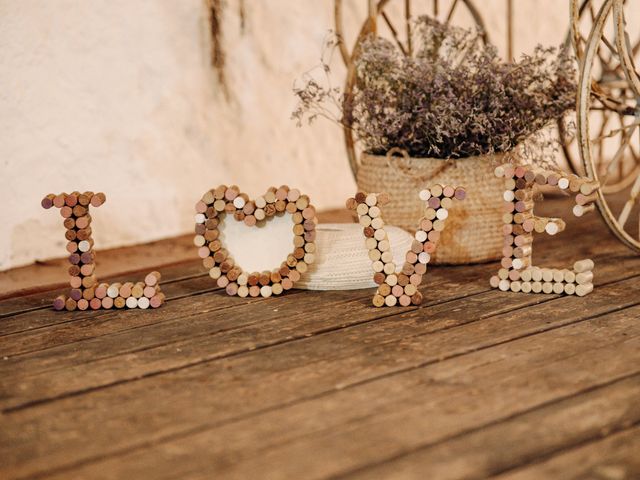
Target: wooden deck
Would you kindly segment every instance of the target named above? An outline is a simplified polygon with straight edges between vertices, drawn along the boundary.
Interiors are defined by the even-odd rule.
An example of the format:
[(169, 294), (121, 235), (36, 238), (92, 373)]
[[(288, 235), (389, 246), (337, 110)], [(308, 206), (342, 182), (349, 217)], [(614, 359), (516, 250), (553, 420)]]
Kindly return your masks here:
[[(431, 268), (421, 289), (426, 299), (421, 308), (371, 308), (372, 291), (328, 292), (293, 291), (277, 299), (232, 299), (216, 289), (196, 259), (161, 269), (169, 302), (156, 311), (53, 312), (49, 306), (56, 290), (5, 297), (0, 304), (0, 478), (115, 479), (248, 479), (392, 478), (439, 479), (497, 477), (503, 479), (639, 479), (640, 471), (640, 261), (610, 235), (596, 214), (555, 237), (537, 236), (535, 247), (541, 265), (568, 266), (573, 260), (590, 257), (596, 262), (596, 289), (585, 298), (505, 293), (490, 290), (488, 281), (497, 264)], [(559, 200), (547, 204), (557, 214)], [(564, 217), (571, 221), (567, 202)]]

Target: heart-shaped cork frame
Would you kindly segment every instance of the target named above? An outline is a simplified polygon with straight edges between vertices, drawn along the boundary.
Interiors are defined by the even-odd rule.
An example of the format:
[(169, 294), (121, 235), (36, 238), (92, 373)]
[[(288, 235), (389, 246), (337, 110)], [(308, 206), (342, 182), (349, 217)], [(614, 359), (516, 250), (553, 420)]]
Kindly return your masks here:
[[(292, 189), (285, 185), (278, 187), (270, 187), (264, 195), (252, 200), (236, 186), (221, 185), (206, 192), (196, 204), (194, 244), (198, 247), (198, 256), (203, 259), (203, 264), (219, 287), (225, 288), (227, 294), (243, 297), (252, 297), (278, 295), (292, 288), (302, 275), (315, 260), (315, 244), (317, 219), (315, 209), (310, 203), (309, 197), (300, 193), (299, 189)], [(220, 237), (219, 225), (227, 214), (232, 214), (236, 221), (242, 221), (248, 226), (262, 225), (271, 218), (277, 215), (291, 214), (293, 222), (293, 250), (279, 267), (268, 271), (247, 273), (233, 261)]]

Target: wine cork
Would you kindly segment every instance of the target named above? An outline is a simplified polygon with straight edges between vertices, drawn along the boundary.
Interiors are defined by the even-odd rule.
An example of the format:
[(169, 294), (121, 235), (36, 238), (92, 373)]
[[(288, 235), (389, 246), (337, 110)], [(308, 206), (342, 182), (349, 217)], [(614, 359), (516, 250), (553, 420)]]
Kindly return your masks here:
[[(581, 194), (585, 196), (589, 196), (599, 188), (599, 183), (597, 182), (585, 182), (580, 185), (579, 189), (580, 193)], [(577, 195), (576, 198), (578, 197)]]
[[(163, 293), (159, 292), (149, 300), (151, 308), (159, 308), (163, 303), (165, 299), (165, 297)], [(247, 291), (248, 294), (248, 288), (244, 287)]]
[[(248, 297), (278, 295), (293, 287), (293, 285), (315, 260), (316, 210), (310, 203), (309, 197), (298, 190), (283, 185), (278, 188), (270, 187), (265, 194), (252, 200), (236, 186), (229, 187), (221, 185), (208, 194), (203, 195), (202, 200), (206, 205), (213, 205), (204, 209), (202, 204), (196, 204), (197, 222), (201, 222), (207, 227), (204, 231), (196, 226), (196, 234), (194, 241), (204, 265), (209, 271), (210, 276), (220, 288), (224, 288), (227, 294)], [(270, 271), (249, 274), (236, 265), (219, 237), (219, 223), (226, 213), (231, 215), (235, 221), (241, 221), (249, 226), (260, 225), (274, 216), (279, 212), (286, 212), (292, 216), (294, 240), (294, 250), (279, 267)], [(359, 193), (354, 198), (348, 199), (346, 203), (348, 209), (358, 208), (367, 218), (360, 219), (363, 227), (371, 227), (367, 234), (370, 239), (375, 231), (371, 225), (378, 212), (371, 196), (369, 200), (370, 205), (366, 205), (366, 196)], [(159, 275), (156, 280), (146, 277), (142, 297), (149, 298), (152, 308), (156, 302), (153, 288), (159, 280)]]
[(71, 298), (67, 298), (65, 302), (65, 308), (67, 311), (71, 311), (76, 310), (77, 306), (77, 301)]
[(69, 283), (71, 287), (72, 288), (77, 289), (81, 287), (82, 285), (82, 278), (79, 276), (71, 276), (70, 279)]
[(516, 180), (512, 178), (509, 178), (504, 181), (504, 186), (505, 190), (515, 190), (516, 188)]
[(143, 290), (143, 296), (150, 299), (151, 298), (156, 295), (157, 289), (154, 287), (146, 285)]
[(557, 185), (560, 189), (565, 190), (569, 188), (570, 183), (569, 179), (565, 177), (562, 177), (558, 179), (558, 181)]
[(100, 283), (96, 288), (94, 292), (96, 298), (102, 299), (106, 297), (107, 295), (107, 290), (109, 286), (109, 285), (105, 283)]
[(142, 297), (137, 300), (138, 304), (138, 308), (143, 309), (148, 309), (150, 306), (150, 299), (146, 297)]
[(564, 230), (566, 225), (564, 221), (560, 219), (549, 219), (545, 226), (545, 231), (550, 235), (554, 235)]
[(107, 296), (113, 299), (114, 299), (119, 296), (119, 290), (122, 285), (119, 283), (115, 283), (108, 286), (107, 291)]
[(101, 304), (102, 304), (102, 308), (107, 309), (111, 309), (114, 305), (114, 303), (113, 298), (107, 296), (103, 298)]
[(512, 268), (516, 270), (520, 270), (524, 268), (529, 267), (531, 262), (529, 258), (514, 258), (511, 263), (512, 264)]
[(132, 289), (134, 285), (132, 282), (126, 282), (119, 288), (118, 293), (118, 295), (126, 299), (131, 296), (132, 290)]
[(97, 280), (94, 274), (89, 276), (83, 277), (82, 282), (82, 286), (85, 290), (86, 289), (94, 287), (97, 283)]
[(590, 259), (586, 259), (575, 262), (573, 266), (573, 271), (576, 273), (581, 273), (593, 270), (595, 265), (594, 266), (594, 262)]
[(380, 200), (380, 194), (358, 192), (355, 197), (347, 200), (347, 207), (356, 212), (365, 237), (365, 246), (372, 264), (374, 282), (379, 285), (372, 301), (378, 307), (399, 305), (406, 306), (419, 304), (422, 298), (415, 286), (420, 284), (428, 263), (440, 237), (440, 232), (444, 229), (449, 210), (454, 200), (464, 199), (466, 195), (464, 188), (445, 185), (435, 185), (419, 192), (419, 198), (426, 203), (425, 216), (419, 221), (410, 250), (405, 253), (405, 263), (398, 269), (394, 263), (389, 241), (384, 229), (383, 212), (381, 206), (388, 202), (386, 196), (384, 202)]
[[(53, 309), (59, 311), (65, 309), (67, 296), (63, 295), (59, 295), (54, 299), (53, 304)], [(53, 198), (50, 200), (53, 201)], [(49, 207), (44, 207), (47, 208), (51, 208)]]
[(583, 182), (582, 182), (580, 178), (575, 175), (571, 175), (569, 178), (569, 190), (574, 193), (580, 191), (580, 188)]
[(553, 277), (553, 281), (557, 283), (563, 282), (564, 280), (564, 272), (561, 270), (557, 269), (553, 269), (552, 271)]
[(392, 295), (389, 295), (385, 297), (385, 305), (391, 307), (396, 305), (397, 303), (397, 299), (396, 297)]
[(518, 281), (521, 279), (520, 272), (517, 270), (510, 270), (509, 269), (507, 278), (511, 281)]
[(594, 211), (595, 209), (595, 205), (593, 204), (588, 204), (586, 205), (575, 205), (572, 210), (573, 214), (577, 217), (581, 217), (586, 214)]
[(90, 202), (91, 206), (95, 207), (99, 207), (100, 206), (106, 201), (106, 197), (104, 193), (100, 192), (96, 193), (91, 197)]
[(145, 283), (141, 282), (137, 282), (131, 289), (131, 296), (137, 299), (142, 297), (144, 293), (144, 291)]
[(578, 206), (582, 206), (595, 202), (597, 199), (597, 194), (585, 195), (584, 195), (580, 193), (576, 195), (575, 199), (576, 203)]
[(592, 292), (593, 288), (593, 284), (589, 283), (587, 284), (583, 284), (577, 285), (575, 290), (575, 294), (581, 297), (586, 295)]
[(580, 285), (588, 284), (592, 283), (593, 279), (593, 272), (589, 271), (584, 271), (586, 272), (577, 273), (576, 277), (575, 278), (576, 283)]
[(73, 207), (78, 203), (78, 196), (79, 192), (73, 192), (70, 194), (66, 195), (64, 201), (66, 206)]
[[(49, 209), (53, 207), (56, 196), (55, 194), (47, 194), (41, 201), (41, 206), (46, 209)], [(62, 309), (57, 309), (60, 310)]]
[(79, 269), (80, 273), (84, 276), (90, 276), (94, 274), (95, 268), (95, 264), (83, 264)]
[(553, 269), (543, 268), (542, 271), (542, 280), (545, 282), (552, 282), (554, 277), (553, 274)]
[(578, 288), (582, 294), (589, 291), (589, 287), (577, 288), (583, 285), (592, 285), (593, 277), (592, 271), (593, 265), (591, 261), (577, 262), (573, 270), (540, 268), (531, 265), (533, 232), (554, 235), (564, 230), (565, 222), (559, 218), (540, 217), (533, 215), (534, 203), (543, 197), (532, 189), (534, 184), (553, 186), (576, 193), (576, 205), (573, 209), (574, 214), (578, 216), (593, 210), (597, 195), (598, 183), (575, 175), (564, 175), (560, 170), (549, 170), (538, 167), (517, 165), (507, 171), (506, 165), (497, 167), (494, 172), (497, 177), (505, 176), (503, 196), (504, 204), (502, 220), (504, 224), (502, 228), (504, 239), (502, 252), (503, 256), (498, 274), (490, 278), (491, 287), (506, 291), (541, 293), (577, 294)]
[(532, 253), (532, 249), (531, 245), (527, 245), (523, 246), (520, 246), (512, 249), (512, 255), (517, 258), (525, 258), (530, 257)]
[(564, 278), (564, 282), (569, 283), (574, 283), (576, 279), (576, 275), (574, 271), (566, 269), (563, 272)]
[(508, 179), (513, 177), (515, 173), (515, 166), (512, 164), (506, 164), (503, 166), (504, 178)]
[(535, 267), (528, 268), (526, 271), (528, 275), (530, 275), (532, 281), (536, 282), (537, 280), (538, 282), (542, 280), (542, 270), (538, 267), (533, 266)]

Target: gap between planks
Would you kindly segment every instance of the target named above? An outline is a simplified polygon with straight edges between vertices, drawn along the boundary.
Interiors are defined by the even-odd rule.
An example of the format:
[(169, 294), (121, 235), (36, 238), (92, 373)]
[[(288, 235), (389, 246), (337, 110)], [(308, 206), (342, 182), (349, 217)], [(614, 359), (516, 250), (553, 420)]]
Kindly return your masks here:
[(537, 480), (543, 478), (561, 478), (565, 480), (606, 479), (617, 480), (626, 479), (631, 480), (640, 478), (640, 461), (638, 455), (640, 448), (640, 422), (635, 422), (628, 427), (599, 439), (594, 439), (569, 449), (562, 449), (558, 454), (551, 457), (537, 460), (526, 466), (491, 478), (498, 480)]

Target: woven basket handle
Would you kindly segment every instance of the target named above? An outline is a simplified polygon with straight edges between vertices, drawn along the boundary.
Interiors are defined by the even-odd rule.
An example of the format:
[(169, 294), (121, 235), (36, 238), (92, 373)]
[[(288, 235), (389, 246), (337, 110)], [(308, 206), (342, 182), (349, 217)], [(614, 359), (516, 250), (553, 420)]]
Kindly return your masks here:
[[(407, 162), (410, 158), (408, 152), (404, 149), (397, 147), (393, 147), (386, 153), (387, 164), (390, 168), (402, 175), (412, 180), (416, 183), (424, 184), (429, 179), (437, 176), (455, 163), (451, 160), (442, 160), (442, 164), (436, 171), (420, 175), (412, 172), (411, 166), (402, 162)], [(396, 156), (395, 162), (391, 160), (396, 154), (400, 154), (402, 156), (402, 160)]]

